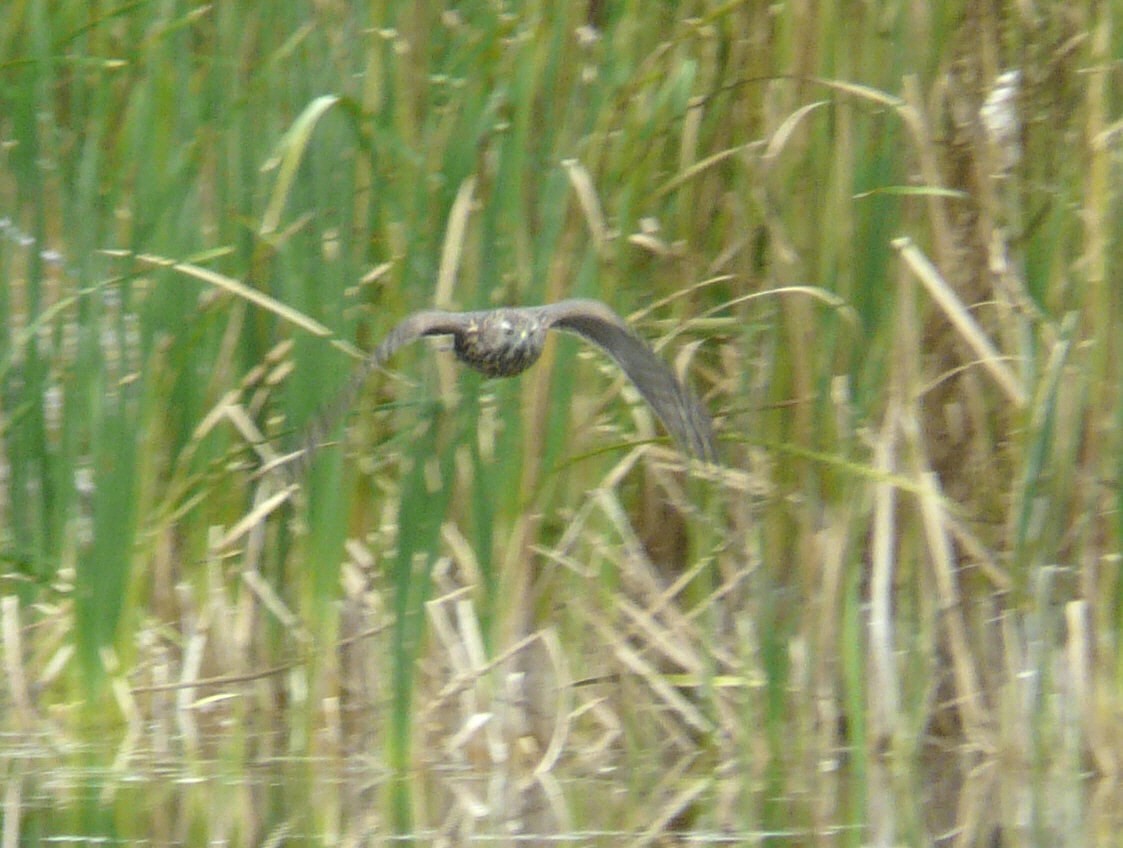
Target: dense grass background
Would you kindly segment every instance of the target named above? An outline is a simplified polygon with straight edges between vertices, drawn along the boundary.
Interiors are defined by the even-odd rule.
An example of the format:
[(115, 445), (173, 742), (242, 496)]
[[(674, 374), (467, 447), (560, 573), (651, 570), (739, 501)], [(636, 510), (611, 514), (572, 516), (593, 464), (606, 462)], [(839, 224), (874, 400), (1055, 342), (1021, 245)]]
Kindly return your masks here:
[[(692, 787), (691, 777), (743, 771), (740, 793), (782, 796), (816, 784), (822, 762), (844, 760), (859, 778), (847, 809), (865, 810), (865, 774), (884, 753), (912, 763), (930, 746), (1049, 768), (1118, 771), (1121, 760), (1120, 300), (1118, 290), (1119, 4), (460, 3), (107, 3), (15, 1), (0, 18), (0, 376), (2, 574), (6, 722), (32, 727), (51, 714), (59, 729), (134, 727), (218, 696), (225, 718), (245, 720), (267, 708), (293, 728), (293, 749), (310, 752), (331, 738), (401, 770), (456, 755), (526, 769), (622, 767), (661, 823), (766, 824), (778, 811)], [(299, 443), (299, 432), (346, 382), (357, 357), (412, 309), (549, 302), (572, 295), (604, 299), (685, 372), (718, 420), (723, 465), (687, 470), (609, 363), (563, 337), (518, 381), (485, 381), (422, 344), (403, 351), (370, 388), (298, 490), (260, 467)], [(389, 806), (404, 827), (412, 805)], [(636, 827), (653, 820), (639, 800)]]

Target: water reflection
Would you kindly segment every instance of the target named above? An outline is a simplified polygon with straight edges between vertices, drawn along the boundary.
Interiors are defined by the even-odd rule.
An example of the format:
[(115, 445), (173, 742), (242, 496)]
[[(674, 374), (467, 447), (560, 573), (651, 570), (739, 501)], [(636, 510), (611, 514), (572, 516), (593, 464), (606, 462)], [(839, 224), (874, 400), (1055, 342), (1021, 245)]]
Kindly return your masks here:
[[(706, 775), (697, 761), (660, 766), (663, 780), (653, 772), (585, 774), (563, 758), (552, 772), (519, 776), (509, 767), (435, 764), (396, 781), (371, 756), (294, 756), (287, 753), (288, 733), (264, 731), (251, 736), (240, 733), (208, 740), (206, 756), (176, 758), (150, 747), (76, 746), (43, 736), (0, 736), (0, 767), (5, 778), (3, 846), (70, 841), (130, 845), (394, 844), (599, 845), (922, 845), (986, 846), (1114, 844), (1121, 809), (1115, 788), (1087, 780), (1031, 779), (1028, 770), (1005, 770), (994, 762), (972, 761), (954, 752), (925, 756), (919, 769), (896, 768), (885, 762), (870, 761), (864, 782), (853, 766), (806, 775), (780, 774), (755, 782), (729, 769)], [(393, 822), (411, 821), (409, 834), (395, 833)]]

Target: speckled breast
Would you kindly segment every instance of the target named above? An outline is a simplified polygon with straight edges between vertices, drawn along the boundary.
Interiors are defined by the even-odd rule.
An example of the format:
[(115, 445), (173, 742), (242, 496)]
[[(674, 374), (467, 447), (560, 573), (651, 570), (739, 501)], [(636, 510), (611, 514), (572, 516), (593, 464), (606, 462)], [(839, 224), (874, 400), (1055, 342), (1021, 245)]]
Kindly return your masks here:
[(536, 362), (542, 351), (546, 331), (537, 318), (512, 310), (501, 310), (471, 321), (464, 332), (457, 334), (454, 339), (454, 352), (460, 361), (490, 377), (508, 377), (518, 375)]

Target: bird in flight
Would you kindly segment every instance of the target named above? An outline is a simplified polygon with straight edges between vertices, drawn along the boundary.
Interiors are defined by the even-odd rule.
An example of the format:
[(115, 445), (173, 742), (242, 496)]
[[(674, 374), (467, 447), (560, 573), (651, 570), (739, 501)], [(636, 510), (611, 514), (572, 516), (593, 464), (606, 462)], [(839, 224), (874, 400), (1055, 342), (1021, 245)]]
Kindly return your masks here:
[(365, 361), (342, 394), (312, 426), (299, 464), (307, 466), (312, 452), (350, 406), (371, 372), (383, 366), (399, 348), (425, 336), (453, 336), (453, 353), (462, 362), (489, 377), (513, 377), (535, 364), (542, 352), (548, 330), (557, 329), (573, 333), (601, 348), (619, 365), (683, 451), (709, 462), (717, 459), (711, 418), (692, 392), (679, 381), (669, 366), (648, 347), (613, 310), (597, 300), (571, 299), (535, 307), (507, 307), (490, 310), (462, 312), (427, 310), (416, 312), (398, 323)]

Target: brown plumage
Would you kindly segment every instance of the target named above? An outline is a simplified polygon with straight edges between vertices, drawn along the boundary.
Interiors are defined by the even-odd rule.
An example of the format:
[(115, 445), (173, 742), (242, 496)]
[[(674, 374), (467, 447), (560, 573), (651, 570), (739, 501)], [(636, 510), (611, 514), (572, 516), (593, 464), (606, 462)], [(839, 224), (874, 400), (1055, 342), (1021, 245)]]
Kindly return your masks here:
[(335, 404), (313, 425), (302, 462), (306, 462), (315, 447), (349, 407), (371, 372), (386, 363), (399, 348), (422, 337), (452, 335), (454, 355), (461, 361), (489, 377), (508, 377), (517, 375), (535, 363), (542, 352), (547, 331), (554, 328), (571, 332), (600, 347), (616, 361), (683, 450), (706, 461), (717, 459), (710, 416), (674, 373), (612, 310), (598, 300), (572, 299), (538, 307), (510, 307), (484, 311), (454, 312), (427, 310), (414, 313), (396, 325), (361, 367)]

